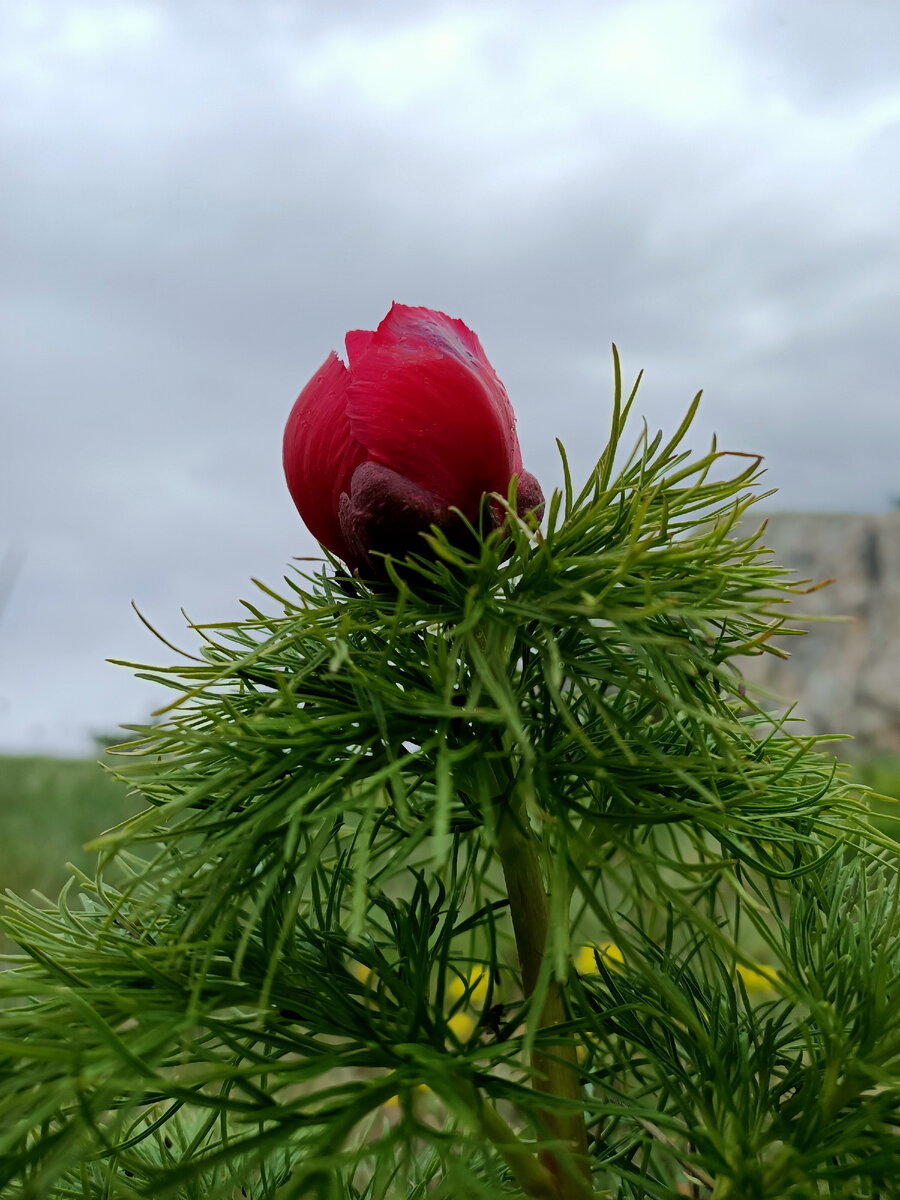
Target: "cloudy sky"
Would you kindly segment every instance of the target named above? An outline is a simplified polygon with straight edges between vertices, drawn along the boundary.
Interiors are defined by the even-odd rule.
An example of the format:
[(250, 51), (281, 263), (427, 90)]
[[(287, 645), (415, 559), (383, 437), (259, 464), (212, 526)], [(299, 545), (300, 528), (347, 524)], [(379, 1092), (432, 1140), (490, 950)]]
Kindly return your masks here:
[(297, 391), (349, 328), (375, 326), (393, 300), (442, 308), (475, 328), (516, 405), (525, 462), (550, 490), (561, 479), (552, 439), (562, 438), (581, 477), (602, 448), (610, 398), (610, 341), (617, 341), (627, 374), (647, 370), (641, 409), (652, 423), (672, 427), (699, 386), (706, 390), (697, 444), (716, 430), (724, 447), (763, 452), (782, 508), (884, 511), (899, 493), (900, 8), (895, 0), (581, 0), (435, 3), (247, 0), (5, 0), (0, 9), (0, 306), (2, 310), (0, 498), (0, 748), (83, 752), (89, 735), (145, 716), (161, 697), (105, 658), (171, 661), (129, 609), (131, 599), (175, 642), (188, 642), (180, 607), (196, 620), (232, 617), (254, 574), (277, 584), (291, 556), (313, 551), (284, 488), (280, 464), (281, 429)]

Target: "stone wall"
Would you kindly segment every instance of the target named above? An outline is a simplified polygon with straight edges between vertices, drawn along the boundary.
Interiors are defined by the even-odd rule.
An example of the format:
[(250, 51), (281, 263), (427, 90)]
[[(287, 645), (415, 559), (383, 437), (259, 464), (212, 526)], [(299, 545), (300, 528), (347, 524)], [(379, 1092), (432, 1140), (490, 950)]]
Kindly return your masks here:
[(771, 513), (763, 541), (773, 550), (776, 563), (796, 569), (798, 579), (835, 579), (829, 586), (794, 600), (793, 610), (817, 616), (847, 616), (848, 622), (812, 622), (805, 637), (777, 639), (777, 644), (792, 655), (786, 663), (766, 654), (761, 659), (745, 660), (747, 678), (761, 683), (784, 699), (799, 701), (797, 715), (804, 716), (812, 733), (852, 733), (856, 743), (840, 749), (841, 757), (854, 752), (900, 754), (900, 511), (876, 515)]

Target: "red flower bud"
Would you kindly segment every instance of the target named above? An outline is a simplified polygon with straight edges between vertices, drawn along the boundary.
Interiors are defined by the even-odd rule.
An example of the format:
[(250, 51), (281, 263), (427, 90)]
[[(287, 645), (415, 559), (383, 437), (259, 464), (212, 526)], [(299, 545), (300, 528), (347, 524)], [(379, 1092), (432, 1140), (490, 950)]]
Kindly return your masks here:
[[(431, 309), (394, 304), (375, 332), (353, 331), (345, 336), (349, 367), (333, 352), (302, 391), (289, 416), (284, 437), (284, 467), (291, 496), (312, 534), (353, 570), (378, 571), (372, 551), (400, 556), (426, 550), (419, 534), (436, 524), (452, 535), (462, 523), (449, 509), (458, 508), (471, 523), (477, 523), (484, 493), (506, 494), (513, 474), (517, 476), (517, 508), (520, 515), (543, 507), (543, 494), (535, 477), (523, 471), (512, 405), (475, 335), (461, 322)], [(495, 525), (503, 518), (496, 501), (488, 510)]]

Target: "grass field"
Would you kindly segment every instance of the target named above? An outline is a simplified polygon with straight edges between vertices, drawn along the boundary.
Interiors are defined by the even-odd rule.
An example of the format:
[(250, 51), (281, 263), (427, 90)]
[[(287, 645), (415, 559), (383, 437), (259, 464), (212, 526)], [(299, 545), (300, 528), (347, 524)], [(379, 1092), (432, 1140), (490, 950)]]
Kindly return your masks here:
[(125, 787), (112, 779), (97, 762), (39, 757), (0, 757), (0, 887), (26, 896), (32, 888), (54, 898), (69, 874), (65, 864), (69, 861), (91, 873), (97, 855), (83, 851), (84, 843), (101, 831), (116, 824), (141, 806), (138, 798), (128, 798)]
[(871, 798), (871, 807), (877, 818), (876, 823), (881, 831), (900, 843), (900, 758), (887, 756), (860, 762), (855, 765), (854, 778), (872, 789), (877, 794)]

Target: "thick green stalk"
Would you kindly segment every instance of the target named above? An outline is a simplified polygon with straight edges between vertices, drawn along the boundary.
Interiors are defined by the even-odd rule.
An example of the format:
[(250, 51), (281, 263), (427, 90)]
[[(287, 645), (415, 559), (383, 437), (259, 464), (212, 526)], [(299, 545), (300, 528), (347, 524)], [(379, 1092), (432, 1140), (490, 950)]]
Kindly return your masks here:
[[(504, 872), (526, 998), (533, 993), (540, 971), (547, 942), (548, 926), (548, 900), (543, 881), (536, 842), (529, 829), (522, 803), (513, 800), (503, 814), (498, 828), (497, 849)], [(584, 1117), (581, 1113), (541, 1110), (539, 1115), (551, 1136), (567, 1145), (569, 1153), (562, 1157), (550, 1150), (541, 1151), (541, 1159), (555, 1180), (556, 1200), (588, 1200), (593, 1197)], [(531, 1063), (535, 1069), (534, 1087), (548, 1095), (580, 1104), (582, 1100), (575, 1045), (564, 1042), (554, 1047), (552, 1057), (539, 1048), (534, 1050)], [(566, 1019), (562, 986), (551, 978), (540, 1014), (539, 1027), (543, 1029), (562, 1024)]]
[(488, 1100), (482, 1100), (480, 1107), (480, 1118), (483, 1131), (505, 1162), (525, 1194), (531, 1200), (558, 1200), (555, 1178), (548, 1168), (535, 1156), (532, 1149), (521, 1141)]

